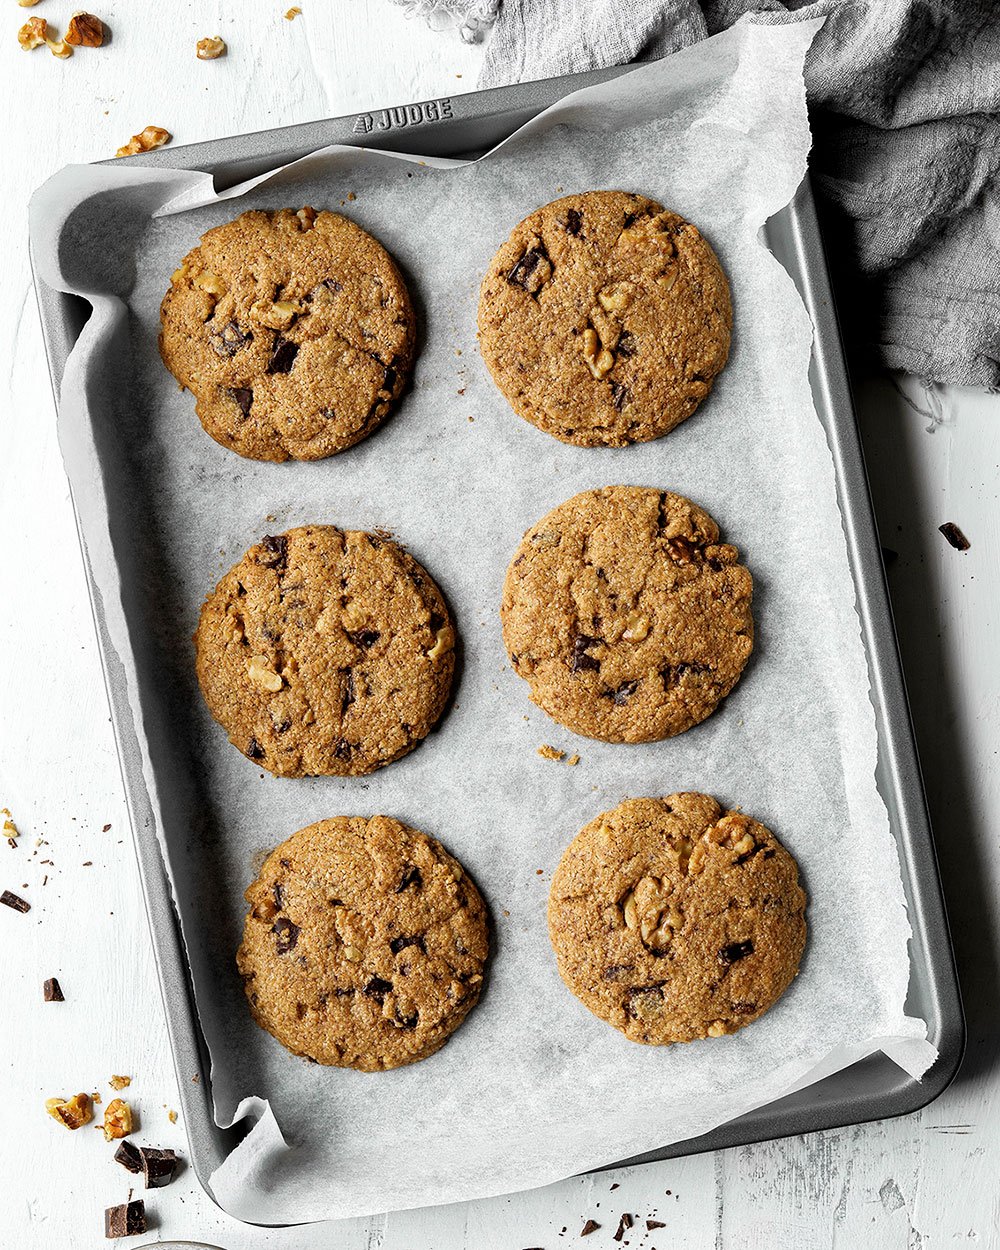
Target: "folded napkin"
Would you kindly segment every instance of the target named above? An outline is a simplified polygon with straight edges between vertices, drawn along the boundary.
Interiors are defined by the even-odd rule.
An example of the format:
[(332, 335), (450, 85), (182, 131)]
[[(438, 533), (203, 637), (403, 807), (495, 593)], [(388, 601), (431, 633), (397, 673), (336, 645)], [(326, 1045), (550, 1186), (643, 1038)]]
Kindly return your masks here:
[(656, 58), (708, 37), (742, 19), (775, 24), (828, 15), (807, 57), (805, 76), (814, 132), (813, 181), (821, 201), (826, 245), (844, 331), (851, 345), (886, 365), (936, 381), (1000, 389), (1000, 11), (995, 0), (785, 0), (526, 0), (396, 0), (409, 8), (456, 21), (470, 39), (492, 26), (479, 85), (485, 87)]

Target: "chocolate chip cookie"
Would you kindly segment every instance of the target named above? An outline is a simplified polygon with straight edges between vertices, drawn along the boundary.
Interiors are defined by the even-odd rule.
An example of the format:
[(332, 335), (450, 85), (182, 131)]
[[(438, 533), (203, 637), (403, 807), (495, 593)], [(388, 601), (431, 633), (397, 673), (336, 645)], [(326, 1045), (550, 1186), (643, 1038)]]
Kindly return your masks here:
[(732, 320), (729, 286), (715, 253), (694, 225), (643, 196), (616, 191), (596, 191), (563, 197), (539, 209), (520, 222), (494, 258), (482, 283), (479, 311), (480, 350), (496, 384), (519, 415), (560, 440), (585, 447), (617, 447), (658, 438), (689, 417), (707, 395), (728, 357)]
[(265, 769), (282, 776), (364, 775), (407, 754), (430, 731), (446, 704), (454, 669), (454, 630), (441, 592), (419, 563), (386, 536), (309, 525), (262, 539), (225, 575), (203, 605), (195, 638), (197, 675), (209, 709), (241, 752)]
[(640, 487), (614, 486), (580, 493), (550, 512), (526, 533), (505, 577), (501, 610), (504, 640), (513, 668), (529, 683), (532, 700), (554, 719), (576, 733), (610, 742), (633, 743), (659, 740), (683, 732), (707, 718), (738, 681), (753, 646), (752, 579), (734, 546), (720, 543), (718, 525), (700, 507), (672, 492)]
[(796, 862), (766, 827), (737, 811), (725, 812), (713, 798), (696, 792), (628, 800), (584, 826), (567, 848), (553, 877), (548, 908), (549, 933), (563, 981), (588, 1009), (636, 1042), (659, 1045), (733, 1033), (758, 1018), (778, 1000), (796, 975), (806, 939), (805, 895), (799, 884)]
[(371, 1071), (387, 1070), (424, 1059), (439, 1049), (478, 1001), (488, 946), (487, 918), (482, 899), (460, 864), (436, 841), (392, 818), (330, 818), (298, 831), (271, 853), (245, 896), (250, 908), (236, 961), (255, 1020), (292, 1052), (322, 1064)]
[(403, 390), (414, 355), (414, 315), (405, 282), (385, 249), (363, 229), (338, 214), (307, 209), (270, 212), (252, 211), (208, 231), (173, 275), (161, 308), (160, 355), (181, 386), (192, 391), (203, 427), (216, 441), (248, 458), (272, 461), (321, 459), (349, 448), (377, 427)]

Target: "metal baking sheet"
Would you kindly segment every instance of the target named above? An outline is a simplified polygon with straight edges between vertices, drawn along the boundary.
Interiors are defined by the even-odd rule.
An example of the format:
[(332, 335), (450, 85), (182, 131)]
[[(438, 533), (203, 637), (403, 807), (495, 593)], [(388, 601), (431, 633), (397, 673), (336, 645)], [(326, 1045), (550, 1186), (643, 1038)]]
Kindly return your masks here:
[[(832, 451), (869, 666), (879, 739), (877, 779), (899, 850), (904, 888), (913, 932), (908, 1010), (924, 1019), (940, 1058), (919, 1083), (880, 1054), (698, 1137), (625, 1161), (607, 1161), (611, 1168), (840, 1126), (915, 1111), (937, 1097), (951, 1081), (960, 1063), (965, 1035), (959, 991), (862, 454), (811, 191), (804, 183), (792, 204), (767, 224), (766, 243), (796, 283), (815, 328), (811, 381), (816, 407)], [(132, 159), (145, 165), (209, 171), (219, 190), (332, 143), (466, 158), (489, 149), (562, 96), (623, 71), (613, 69), (436, 100), (171, 149)], [(108, 637), (100, 595), (90, 578), (91, 598), (161, 987), (193, 1169), (210, 1195), (208, 1178), (239, 1140), (240, 1129), (218, 1129), (213, 1119), (207, 1055), (195, 1013), (191, 983), (153, 823), (122, 672)], [(35, 278), (52, 383), (57, 403), (66, 359), (89, 314), (87, 303), (49, 288)]]

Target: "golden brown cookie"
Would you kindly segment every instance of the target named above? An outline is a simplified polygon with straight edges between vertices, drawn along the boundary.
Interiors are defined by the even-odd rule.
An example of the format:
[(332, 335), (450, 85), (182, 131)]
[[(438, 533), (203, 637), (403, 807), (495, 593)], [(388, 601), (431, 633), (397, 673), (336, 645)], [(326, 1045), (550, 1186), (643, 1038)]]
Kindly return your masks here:
[(454, 631), (442, 594), (422, 566), (395, 543), (380, 535), (309, 525), (262, 539), (225, 575), (203, 605), (195, 638), (197, 675), (209, 709), (241, 752), (267, 770), (282, 776), (364, 775), (407, 754), (430, 731), (446, 704), (454, 669)]
[(676, 735), (706, 719), (737, 682), (753, 646), (752, 579), (734, 546), (720, 543), (717, 524), (701, 508), (679, 495), (651, 488), (615, 486), (580, 493), (551, 511), (526, 533), (506, 574), (501, 610), (504, 641), (514, 669), (529, 683), (533, 701), (562, 725), (579, 734), (611, 742), (648, 742)]
[(695, 226), (643, 196), (616, 191), (596, 191), (567, 196), (538, 209), (518, 224), (492, 261), (481, 287), (479, 325), (481, 353), (497, 385), (519, 415), (562, 441), (586, 447), (619, 447), (665, 435), (691, 414), (708, 393), (728, 357), (732, 320), (729, 286), (714, 251)]
[(347, 449), (369, 434), (383, 420), (405, 385), (414, 353), (414, 316), (406, 285), (388, 253), (372, 236), (341, 215), (306, 208), (273, 212), (252, 211), (208, 231), (181, 263), (161, 304), (161, 358), (180, 384), (195, 395), (197, 414), (208, 433), (218, 442), (248, 458), (273, 461), (321, 459)]
[(245, 896), (250, 908), (236, 961), (255, 1020), (291, 1051), (324, 1064), (377, 1072), (426, 1059), (443, 1045), (478, 1000), (488, 948), (486, 911), (478, 891), (458, 863), (437, 841), (389, 817), (341, 817), (320, 821), (292, 835), (269, 855)]
[(757, 1019), (776, 1002), (796, 976), (806, 937), (805, 894), (799, 885), (796, 862), (766, 827), (737, 811), (725, 812), (714, 799), (696, 792), (629, 800), (587, 824), (567, 847), (553, 878), (548, 909), (549, 933), (563, 981), (588, 1009), (636, 1042), (658, 1045), (732, 1033)]

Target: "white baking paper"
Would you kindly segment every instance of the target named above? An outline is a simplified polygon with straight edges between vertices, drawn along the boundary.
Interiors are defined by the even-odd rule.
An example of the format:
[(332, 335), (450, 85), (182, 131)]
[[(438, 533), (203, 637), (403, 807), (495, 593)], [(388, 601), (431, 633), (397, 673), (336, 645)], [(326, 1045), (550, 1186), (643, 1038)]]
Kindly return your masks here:
[[(696, 1135), (881, 1048), (916, 1077), (934, 1060), (922, 1021), (906, 1017), (908, 924), (895, 846), (875, 783), (876, 728), (832, 461), (808, 386), (811, 326), (791, 280), (766, 250), (761, 230), (801, 183), (809, 146), (801, 64), (818, 22), (775, 27), (743, 23), (712, 40), (565, 99), (477, 163), (427, 162), (347, 148), (331, 148), (218, 197), (207, 175), (118, 166), (66, 169), (39, 192), (32, 209), (35, 258), (50, 285), (84, 294), (94, 309), (65, 370), (59, 419), (63, 453), (112, 637), (124, 667), (212, 1061), (212, 1089), (219, 1124), (250, 1115), (257, 1126), (211, 1178), (226, 1211), (262, 1223), (318, 1220), (524, 1189)], [(464, 658), (455, 702), (438, 730), (411, 755), (367, 779), (274, 780), (233, 750), (200, 702), (190, 639), (205, 592), (259, 535), (310, 522), (393, 530), (441, 584), (456, 615)], [(383, 240), (405, 269), (422, 319), (422, 342), (412, 387), (384, 428), (347, 453), (315, 464), (262, 464), (243, 460), (209, 440), (157, 357), (158, 304), (178, 261), (203, 231), (246, 208), (304, 204), (342, 210)], [(755, 579), (756, 652), (738, 688), (706, 723), (672, 741), (619, 747), (575, 738), (533, 707), (503, 653), (497, 612), (503, 573), (523, 531), (551, 507), (580, 490), (617, 482), (671, 488), (703, 504), (742, 551)], [(545, 907), (551, 871), (578, 828), (625, 797), (685, 790), (704, 790), (766, 822), (798, 858), (810, 897), (808, 949), (798, 981), (769, 1015), (735, 1036), (669, 1048), (638, 1047), (589, 1014), (560, 983), (546, 936)], [(696, 221), (719, 252), (735, 296), (732, 358), (707, 403), (666, 439), (616, 451), (563, 446), (516, 417), (494, 387), (476, 351), (477, 288), (491, 255), (519, 218), (559, 194), (598, 187), (639, 190)], [(470, 870), (491, 906), (495, 949), (483, 1001), (438, 1056), (377, 1076), (311, 1066), (291, 1056), (250, 1021), (234, 965), (247, 886), (260, 852), (304, 825), (329, 815), (389, 813), (441, 839)], [(542, 742), (581, 754), (577, 768), (539, 758)]]

